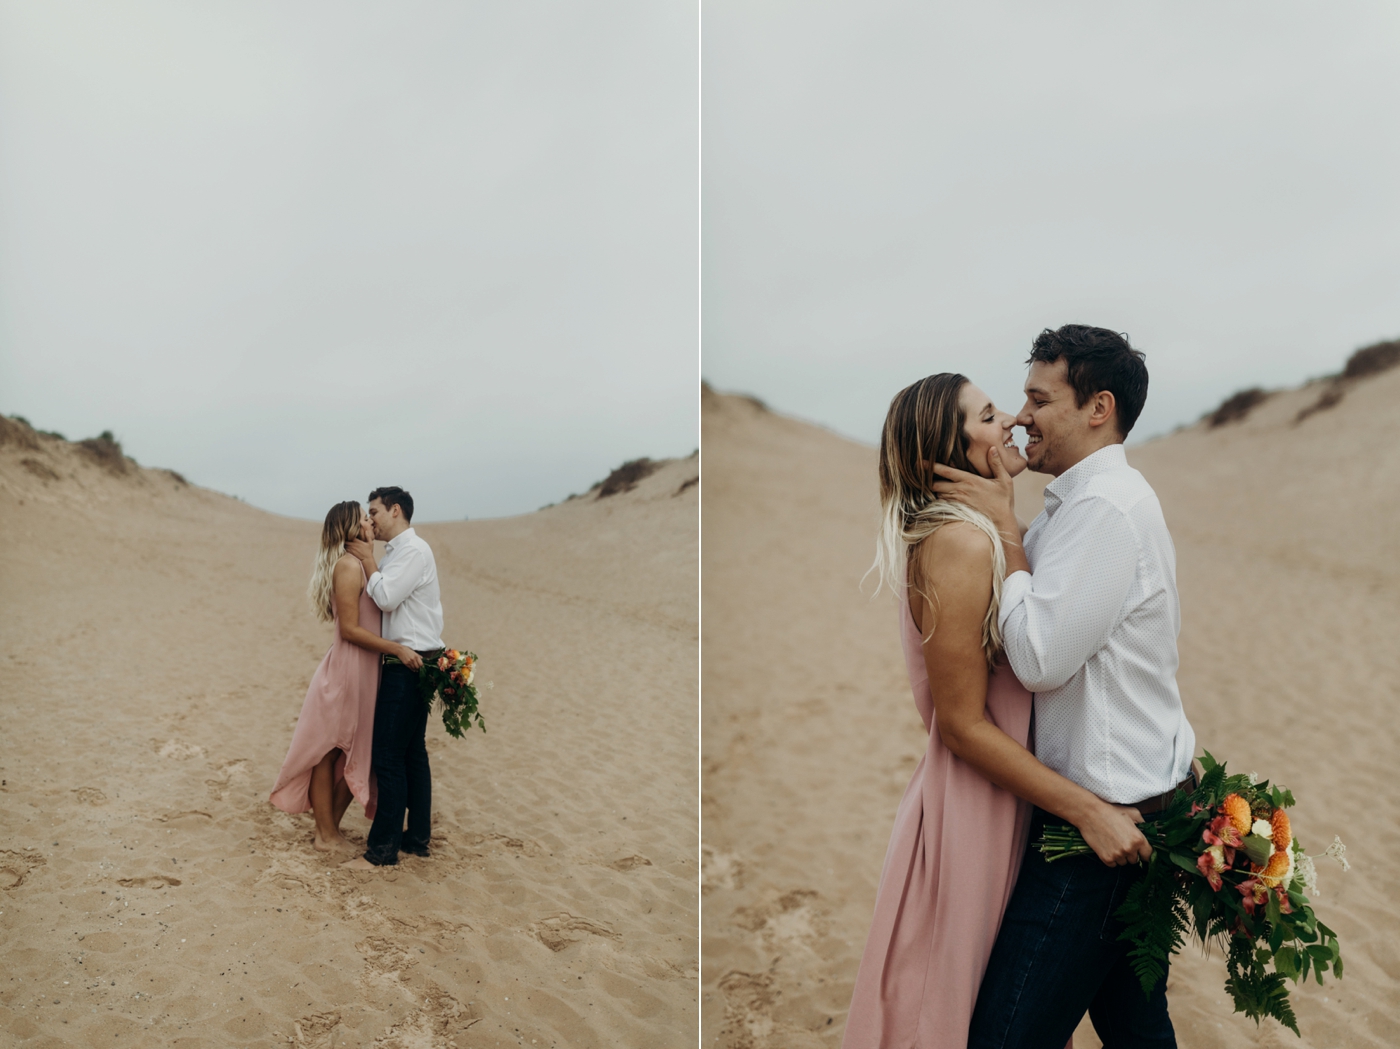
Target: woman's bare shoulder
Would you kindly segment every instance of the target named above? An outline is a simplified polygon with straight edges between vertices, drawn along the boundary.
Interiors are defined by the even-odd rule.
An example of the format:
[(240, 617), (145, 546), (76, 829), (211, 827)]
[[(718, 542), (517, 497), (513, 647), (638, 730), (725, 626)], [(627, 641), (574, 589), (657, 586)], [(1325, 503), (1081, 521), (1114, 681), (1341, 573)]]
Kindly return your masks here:
[(339, 583), (343, 580), (353, 580), (358, 583), (360, 572), (358, 559), (347, 552), (340, 557), (335, 564), (333, 570), (335, 580)]
[(943, 524), (924, 540), (921, 546), (922, 557), (943, 560), (987, 559), (991, 550), (991, 539), (979, 528), (970, 522), (955, 520)]

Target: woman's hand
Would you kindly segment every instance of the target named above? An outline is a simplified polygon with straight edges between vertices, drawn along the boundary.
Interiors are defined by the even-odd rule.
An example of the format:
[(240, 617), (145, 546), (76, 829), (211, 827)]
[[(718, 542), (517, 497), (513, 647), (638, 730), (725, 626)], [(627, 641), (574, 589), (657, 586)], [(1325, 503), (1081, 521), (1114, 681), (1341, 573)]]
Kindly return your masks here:
[(1137, 825), (1144, 820), (1136, 808), (1099, 801), (1076, 826), (1087, 843), (1103, 863), (1110, 866), (1120, 866), (1151, 859), (1153, 849)]
[(423, 666), (423, 659), (417, 652), (403, 645), (397, 645), (394, 653), (405, 666), (414, 671), (418, 671)]

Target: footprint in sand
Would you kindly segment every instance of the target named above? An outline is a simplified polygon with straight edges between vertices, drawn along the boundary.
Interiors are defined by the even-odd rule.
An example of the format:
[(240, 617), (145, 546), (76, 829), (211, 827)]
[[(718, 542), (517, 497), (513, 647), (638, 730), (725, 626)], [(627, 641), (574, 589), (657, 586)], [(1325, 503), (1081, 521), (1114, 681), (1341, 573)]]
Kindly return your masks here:
[(117, 884), (130, 888), (151, 888), (162, 889), (168, 887), (178, 886), (182, 884), (181, 880), (173, 877), (162, 875), (151, 875), (150, 876), (122, 879), (118, 880)]
[(651, 866), (652, 864), (648, 858), (640, 855), (630, 855), (611, 862), (606, 865), (616, 870), (624, 872), (630, 871), (643, 866)]
[(21, 886), (32, 871), (47, 862), (43, 856), (31, 851), (0, 850), (0, 889), (13, 889)]
[(768, 1044), (768, 1039), (774, 1028), (773, 1013), (779, 993), (774, 987), (773, 974), (732, 971), (720, 978), (719, 986), (725, 997), (725, 1019), (718, 1044), (741, 1049), (751, 1049)]
[(341, 1015), (337, 1012), (322, 1012), (301, 1017), (293, 1022), (297, 1046), (317, 1049), (333, 1044), (332, 1032), (341, 1023)]
[(489, 834), (469, 834), (463, 840), (467, 846), (477, 848), (488, 845), (529, 857), (537, 857), (544, 852), (543, 848), (533, 840), (512, 837), (497, 833)]
[(88, 786), (88, 787), (75, 788), (74, 792), (80, 802), (92, 805), (100, 805), (106, 802), (106, 796), (100, 789)]
[(531, 925), (531, 930), (538, 939), (553, 952), (560, 952), (583, 938), (575, 933), (592, 935), (621, 941), (622, 936), (603, 923), (597, 922), (565, 912), (541, 919)]
[(736, 855), (720, 852), (707, 845), (702, 847), (702, 894), (707, 894), (718, 889), (736, 890), (742, 887), (745, 873), (745, 867)]
[(759, 933), (770, 950), (783, 946), (809, 946), (811, 941), (819, 938), (826, 933), (826, 923), (823, 915), (814, 904), (819, 893), (808, 889), (797, 889), (784, 894), (767, 903), (738, 909), (734, 915), (734, 923), (747, 931)]
[(157, 741), (152, 741), (159, 757), (170, 759), (184, 760), (194, 757), (203, 757), (205, 752), (202, 747), (173, 739), (163, 742)]
[(376, 976), (395, 978), (404, 970), (415, 964), (408, 950), (391, 940), (381, 937), (369, 937), (355, 945), (355, 949), (364, 957), (366, 967)]
[(380, 1038), (373, 1043), (375, 1049), (417, 1049), (423, 1047), (444, 1045), (453, 1034), (464, 1032), (482, 1018), (477, 1007), (463, 1007), (453, 996), (437, 987), (424, 993), (420, 1011), (412, 1014), (393, 1026)]
[(211, 820), (215, 817), (210, 813), (199, 810), (188, 810), (184, 811), (170, 812), (155, 818), (157, 822), (175, 822), (190, 817), (197, 817)]

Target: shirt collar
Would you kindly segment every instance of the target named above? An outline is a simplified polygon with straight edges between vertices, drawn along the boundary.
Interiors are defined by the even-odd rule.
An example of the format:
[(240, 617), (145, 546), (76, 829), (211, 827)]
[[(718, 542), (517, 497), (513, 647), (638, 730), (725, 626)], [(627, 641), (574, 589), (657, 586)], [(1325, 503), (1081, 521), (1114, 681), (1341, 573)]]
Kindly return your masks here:
[(1061, 505), (1077, 492), (1094, 477), (1128, 465), (1123, 443), (1116, 443), (1104, 447), (1087, 456), (1049, 484), (1044, 491), (1044, 507), (1047, 517), (1052, 517)]
[(409, 527), (402, 532), (392, 540), (386, 542), (386, 552), (393, 551), (405, 541), (416, 536), (413, 528)]

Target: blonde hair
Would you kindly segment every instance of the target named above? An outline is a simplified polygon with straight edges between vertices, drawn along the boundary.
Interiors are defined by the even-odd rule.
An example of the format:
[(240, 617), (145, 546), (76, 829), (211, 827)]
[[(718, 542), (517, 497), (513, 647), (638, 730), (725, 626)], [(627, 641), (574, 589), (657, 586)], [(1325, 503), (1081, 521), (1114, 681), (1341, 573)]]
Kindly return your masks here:
[[(969, 441), (959, 395), (970, 380), (958, 373), (942, 373), (924, 378), (901, 391), (892, 400), (882, 432), (879, 460), (881, 520), (872, 572), (878, 573), (879, 586), (887, 587), (902, 600), (907, 600), (910, 567), (919, 544), (945, 524), (959, 520), (976, 528), (989, 538), (992, 550), (992, 598), (982, 625), (982, 646), (989, 668), (994, 667), (1002, 647), (999, 623), (999, 607), (1006, 564), (1003, 540), (988, 517), (955, 501), (940, 499), (931, 486), (941, 478), (930, 468), (934, 462), (977, 473), (967, 455)], [(937, 601), (915, 585), (932, 609)], [(934, 624), (929, 623), (925, 643), (933, 636)]]
[(335, 565), (344, 554), (347, 540), (360, 537), (361, 507), (357, 501), (344, 501), (333, 506), (327, 514), (323, 526), (320, 547), (315, 558), (307, 593), (314, 613), (319, 621), (329, 623), (334, 621), (333, 573)]

